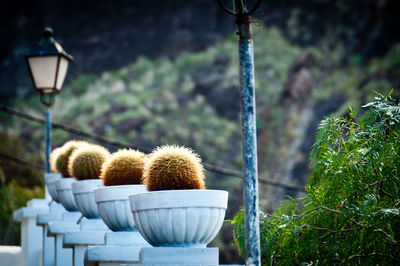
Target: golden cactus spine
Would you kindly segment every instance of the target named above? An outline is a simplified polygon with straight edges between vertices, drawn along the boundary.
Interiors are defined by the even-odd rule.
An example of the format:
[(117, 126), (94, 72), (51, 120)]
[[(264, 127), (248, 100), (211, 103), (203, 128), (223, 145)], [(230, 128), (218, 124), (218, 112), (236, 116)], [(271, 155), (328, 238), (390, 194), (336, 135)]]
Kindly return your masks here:
[(134, 184), (141, 184), (144, 167), (147, 161), (147, 156), (143, 153), (135, 150), (127, 149), (121, 149), (110, 156), (103, 164), (100, 177), (103, 181), (105, 186), (123, 185)]
[(85, 141), (80, 141), (72, 140), (67, 142), (62, 146), (62, 150), (57, 158), (55, 162), (55, 166), (57, 170), (57, 172), (61, 173), (63, 177), (70, 177), (68, 169), (68, 166), (69, 158), (74, 150), (85, 145), (88, 145), (89, 143)]
[(147, 186), (147, 190), (151, 191), (160, 190), (183, 189), (204, 189), (205, 187), (204, 178), (205, 180), (204, 171), (200, 157), (190, 149), (185, 147), (173, 146), (165, 145), (154, 150), (149, 156), (150, 159), (145, 168), (143, 178), (143, 183)]
[(57, 173), (58, 171), (56, 167), (56, 161), (58, 157), (61, 153), (62, 151), (62, 147), (58, 147), (54, 149), (53, 149), (50, 154), (49, 161), (51, 170), (53, 173)]
[(79, 180), (95, 179), (99, 178), (102, 165), (104, 162), (110, 155), (109, 151), (105, 148), (99, 145), (85, 145), (75, 150), (74, 150), (69, 159), (68, 166), (68, 171), (70, 176), (74, 177)]

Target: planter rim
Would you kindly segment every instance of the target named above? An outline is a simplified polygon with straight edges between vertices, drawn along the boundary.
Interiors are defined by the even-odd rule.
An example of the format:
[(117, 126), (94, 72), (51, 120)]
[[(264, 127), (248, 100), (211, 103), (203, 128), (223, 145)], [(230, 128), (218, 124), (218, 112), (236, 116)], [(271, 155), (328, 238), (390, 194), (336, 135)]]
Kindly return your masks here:
[(129, 200), (129, 196), (138, 193), (142, 193), (146, 192), (146, 186), (141, 184), (139, 185), (125, 185), (111, 186), (107, 186), (99, 188), (94, 189), (95, 199), (97, 203), (106, 201), (119, 200)]
[(45, 183), (48, 184), (55, 182), (57, 180), (61, 179), (62, 177), (60, 173), (46, 173), (45, 176)]
[(72, 186), (71, 186), (73, 182), (76, 182), (76, 179), (72, 177), (68, 177), (70, 178), (61, 178), (61, 179), (56, 181), (56, 190), (61, 190), (72, 189)]
[(93, 193), (94, 189), (98, 188), (103, 186), (103, 181), (100, 179), (90, 179), (88, 180), (78, 180), (75, 182), (71, 184), (72, 188), (73, 194), (88, 193)]
[(136, 211), (153, 209), (168, 208), (202, 207), (227, 208), (228, 196), (228, 192), (223, 190), (218, 190), (206, 189), (202, 190), (196, 189), (189, 189), (185, 190), (166, 190), (154, 191), (136, 194), (129, 196), (132, 212)]

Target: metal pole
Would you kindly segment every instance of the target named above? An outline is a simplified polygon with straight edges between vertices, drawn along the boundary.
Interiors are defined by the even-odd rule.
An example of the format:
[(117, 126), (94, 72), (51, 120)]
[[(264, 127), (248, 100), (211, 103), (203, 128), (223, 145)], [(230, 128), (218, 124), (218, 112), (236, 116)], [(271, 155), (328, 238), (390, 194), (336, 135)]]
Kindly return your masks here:
[(51, 131), (52, 126), (51, 123), (51, 111), (49, 106), (47, 106), (46, 109), (46, 119), (45, 136), (46, 148), (45, 146), (46, 152), (46, 163), (45, 161), (46, 169), (46, 173), (51, 173), (51, 170), (49, 160), (50, 155), (51, 151), (51, 140), (52, 136)]
[(257, 155), (256, 118), (255, 87), (254, 62), (254, 58), (252, 36), (250, 22), (250, 15), (238, 13), (236, 17), (236, 22), (238, 25), (240, 38), (239, 43), (240, 79), (241, 105), (241, 119), (243, 139), (243, 160), (244, 182), (245, 227), (246, 241), (246, 265), (261, 265), (260, 252), (259, 215), (258, 182)]

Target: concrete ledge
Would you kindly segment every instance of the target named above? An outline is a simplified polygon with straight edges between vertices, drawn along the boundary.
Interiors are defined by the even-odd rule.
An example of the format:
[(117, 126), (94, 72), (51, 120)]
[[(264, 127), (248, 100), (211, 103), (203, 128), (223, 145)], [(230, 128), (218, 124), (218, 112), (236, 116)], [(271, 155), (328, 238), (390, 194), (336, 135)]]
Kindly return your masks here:
[(23, 218), (32, 218), (36, 217), (39, 213), (45, 213), (49, 212), (48, 200), (42, 199), (33, 199), (27, 202), (27, 207), (23, 207), (13, 212), (13, 219), (16, 221), (22, 221)]
[(37, 225), (45, 225), (49, 223), (51, 221), (60, 221), (62, 218), (63, 213), (42, 213), (37, 215)]
[(62, 220), (64, 221), (73, 222), (77, 222), (82, 216), (83, 215), (79, 212), (71, 212), (67, 211), (63, 213), (63, 217)]
[(27, 218), (34, 218), (39, 214), (44, 213), (48, 213), (49, 209), (47, 208), (24, 207), (22, 207), (14, 212), (13, 215), (13, 219), (16, 221), (22, 221), (22, 219)]
[(107, 232), (105, 236), (105, 240), (107, 245), (114, 246), (138, 246), (143, 247), (145, 246), (150, 247), (151, 245), (147, 243), (145, 239), (142, 237), (138, 231), (133, 231), (131, 232)]
[(79, 225), (78, 225), (74, 222), (54, 221), (56, 222), (49, 222), (48, 236), (54, 236), (57, 234), (63, 234), (67, 232), (75, 231), (79, 231)]
[(43, 208), (47, 208), (50, 206), (48, 206), (50, 201), (46, 199), (38, 199), (34, 198), (36, 199), (31, 199), (31, 200), (27, 202), (27, 207)]
[(85, 261), (92, 262), (107, 262), (111, 263), (116, 262), (123, 263), (127, 264), (132, 263), (134, 264), (139, 262), (139, 254), (142, 247), (122, 246), (96, 246), (94, 247), (89, 247), (86, 253), (85, 257)]
[(175, 264), (178, 265), (219, 265), (219, 255), (218, 248), (214, 247), (206, 248), (197, 248), (175, 247), (143, 247), (140, 253), (140, 264), (147, 265)]
[(66, 248), (74, 247), (74, 245), (104, 245), (105, 243), (105, 232), (87, 231), (77, 231), (75, 232), (66, 232), (64, 235), (63, 244), (64, 242), (63, 247)]
[(3, 265), (22, 266), (23, 264), (22, 250), (20, 246), (4, 246), (0, 245), (0, 264)]
[(80, 226), (81, 231), (109, 231), (108, 227), (106, 225), (103, 221), (102, 219), (88, 219), (84, 217), (79, 224)]

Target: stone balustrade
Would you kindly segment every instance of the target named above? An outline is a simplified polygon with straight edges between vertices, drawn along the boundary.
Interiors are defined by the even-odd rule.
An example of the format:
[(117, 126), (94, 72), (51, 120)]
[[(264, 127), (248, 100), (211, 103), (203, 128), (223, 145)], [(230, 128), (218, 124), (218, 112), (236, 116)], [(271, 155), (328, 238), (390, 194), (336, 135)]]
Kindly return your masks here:
[[(94, 218), (88, 219), (83, 217), (80, 211), (67, 211), (61, 204), (45, 199), (35, 199), (28, 202), (27, 206), (14, 212), (14, 219), (21, 222), (21, 250), (13, 249), (15, 254), (14, 260), (21, 262), (13, 265), (32, 266), (70, 266), (99, 265), (103, 266), (122, 265), (219, 265), (219, 252), (217, 247), (205, 247), (209, 240), (200, 246), (196, 246), (192, 243), (186, 244), (163, 245), (153, 248), (146, 240), (149, 234), (142, 235), (133, 224), (118, 227), (102, 214), (107, 224), (100, 218)], [(140, 230), (164, 230), (168, 227), (167, 222), (164, 227), (161, 220), (148, 226), (143, 226), (143, 221), (139, 221), (141, 225)], [(203, 193), (210, 194), (208, 201), (215, 201), (211, 195), (215, 195), (219, 198), (227, 198), (227, 192), (204, 191)], [(207, 235), (214, 235), (219, 231), (221, 221), (219, 216), (218, 221), (209, 223), (215, 227)], [(203, 215), (206, 211), (208, 204), (203, 202), (199, 196), (200, 201), (192, 206), (199, 204)], [(141, 203), (134, 207), (136, 212), (142, 208), (151, 209), (149, 204), (145, 205)], [(128, 194), (123, 198), (126, 202), (130, 200), (131, 205), (135, 203), (135, 197), (128, 198)], [(226, 203), (222, 203), (212, 208), (226, 208)], [(134, 217), (130, 210), (119, 211), (121, 213), (128, 213)], [(191, 194), (185, 192), (187, 199), (192, 198)], [(194, 208), (187, 215), (193, 216)], [(128, 208), (126, 204), (115, 204)], [(224, 212), (218, 215), (223, 219)], [(118, 221), (119, 217), (114, 217), (114, 221)], [(106, 226), (111, 226), (112, 231)], [(160, 205), (166, 205), (165, 201)], [(208, 220), (212, 218), (209, 214)], [(203, 231), (203, 227), (198, 227)], [(187, 221), (180, 224), (184, 225)], [(182, 215), (181, 211), (177, 211)], [(175, 237), (179, 237), (179, 233)]]

